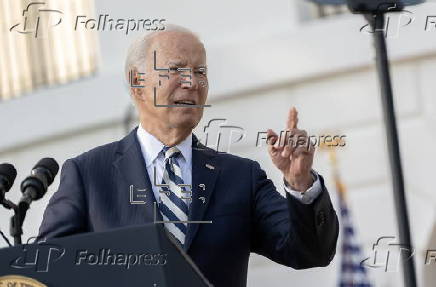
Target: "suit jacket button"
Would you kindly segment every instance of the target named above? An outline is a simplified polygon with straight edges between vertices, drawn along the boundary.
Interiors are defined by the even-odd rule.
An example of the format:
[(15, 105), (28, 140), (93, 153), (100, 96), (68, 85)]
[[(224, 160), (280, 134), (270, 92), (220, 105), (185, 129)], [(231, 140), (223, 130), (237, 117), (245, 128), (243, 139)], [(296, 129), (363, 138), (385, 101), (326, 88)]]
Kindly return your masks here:
[(325, 222), (325, 213), (322, 211), (320, 211), (317, 216), (317, 224), (318, 226), (322, 226)]

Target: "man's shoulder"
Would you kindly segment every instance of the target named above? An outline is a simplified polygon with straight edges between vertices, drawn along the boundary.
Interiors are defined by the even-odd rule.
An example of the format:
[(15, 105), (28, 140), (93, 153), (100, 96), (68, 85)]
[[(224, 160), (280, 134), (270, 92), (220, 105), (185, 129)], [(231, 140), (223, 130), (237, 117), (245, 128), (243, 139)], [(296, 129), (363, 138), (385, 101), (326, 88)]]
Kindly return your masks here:
[(90, 167), (98, 165), (99, 167), (105, 166), (105, 163), (110, 163), (115, 159), (115, 155), (118, 149), (120, 144), (120, 140), (100, 145), (95, 147), (76, 156), (70, 159), (74, 162), (81, 167), (88, 166), (86, 167), (92, 166)]

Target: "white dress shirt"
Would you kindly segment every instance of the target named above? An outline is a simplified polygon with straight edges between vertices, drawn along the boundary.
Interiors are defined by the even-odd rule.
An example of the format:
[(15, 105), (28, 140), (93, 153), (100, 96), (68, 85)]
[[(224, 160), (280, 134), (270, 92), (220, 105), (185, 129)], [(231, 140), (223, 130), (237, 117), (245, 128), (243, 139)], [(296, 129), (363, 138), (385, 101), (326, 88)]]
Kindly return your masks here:
[[(161, 184), (164, 170), (164, 156), (161, 151), (165, 145), (155, 137), (149, 133), (139, 124), (137, 131), (137, 135), (141, 148), (142, 155), (145, 160), (146, 167), (150, 180), (156, 201), (160, 202), (160, 194), (159, 189), (154, 183)], [(192, 133), (176, 146), (180, 151), (182, 155), (177, 158), (177, 161), (181, 169), (184, 184), (192, 184)], [(312, 175), (316, 178), (312, 186), (306, 192), (301, 192), (293, 190), (285, 184), (284, 186), (285, 190), (304, 204), (310, 204), (319, 195), (322, 190), (318, 174), (312, 170)], [(184, 200), (189, 205), (189, 200)]]

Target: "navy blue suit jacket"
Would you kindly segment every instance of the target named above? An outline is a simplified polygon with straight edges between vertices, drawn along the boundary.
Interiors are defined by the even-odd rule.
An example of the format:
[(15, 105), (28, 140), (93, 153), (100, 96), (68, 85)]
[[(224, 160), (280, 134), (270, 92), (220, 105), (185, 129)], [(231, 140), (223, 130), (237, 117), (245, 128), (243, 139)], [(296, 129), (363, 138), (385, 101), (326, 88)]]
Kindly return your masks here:
[[(211, 220), (213, 224), (189, 224), (184, 249), (211, 283), (217, 286), (246, 286), (247, 270), (250, 252), (254, 252), (265, 256), (278, 263), (297, 269), (325, 266), (329, 264), (335, 255), (338, 232), (338, 220), (321, 176), (323, 190), (318, 198), (310, 205), (305, 205), (288, 194), (285, 199), (278, 193), (273, 183), (255, 161), (224, 153), (219, 153), (202, 145), (193, 135), (192, 170), (192, 202), (189, 213), (189, 220)], [(45, 211), (38, 238), (61, 237), (83, 232), (98, 232), (115, 228), (154, 222), (152, 204), (155, 200), (135, 129), (122, 140), (98, 147), (65, 162), (62, 169), (59, 189), (51, 198)], [(131, 205), (129, 199), (129, 188), (130, 184), (137, 188), (146, 188), (147, 205)], [(205, 204), (197, 198), (201, 196), (205, 197)], [(204, 184), (205, 190), (198, 185)]]

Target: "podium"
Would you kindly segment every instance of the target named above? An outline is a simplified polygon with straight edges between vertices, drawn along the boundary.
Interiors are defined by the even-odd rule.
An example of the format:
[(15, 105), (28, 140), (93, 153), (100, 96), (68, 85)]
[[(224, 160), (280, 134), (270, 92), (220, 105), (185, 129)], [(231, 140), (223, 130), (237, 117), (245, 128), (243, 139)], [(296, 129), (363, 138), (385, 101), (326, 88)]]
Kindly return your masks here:
[(160, 225), (151, 223), (139, 226), (116, 229), (109, 231), (97, 233), (84, 233), (67, 237), (53, 239), (36, 243), (0, 249), (0, 286), (11, 286), (15, 283), (17, 287), (27, 287), (46, 286), (51, 287), (104, 286), (131, 287), (136, 286), (147, 287), (212, 286), (178, 244), (172, 236)]

